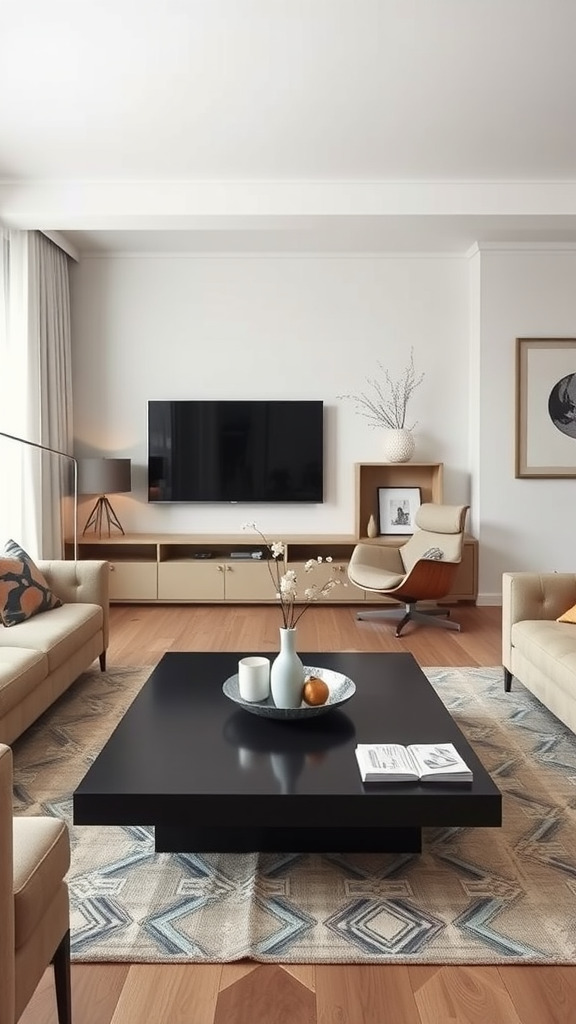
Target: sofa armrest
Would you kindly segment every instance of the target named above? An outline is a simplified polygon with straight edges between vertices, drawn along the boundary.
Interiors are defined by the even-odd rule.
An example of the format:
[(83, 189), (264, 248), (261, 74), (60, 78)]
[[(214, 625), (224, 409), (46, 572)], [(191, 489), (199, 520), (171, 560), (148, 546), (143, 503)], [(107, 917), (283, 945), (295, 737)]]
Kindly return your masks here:
[(99, 604), (103, 610), (104, 652), (107, 648), (109, 640), (109, 584), (110, 562), (102, 560), (87, 560), (77, 561), (55, 560), (47, 561), (39, 560), (37, 564), (52, 590), (63, 603), (84, 603)]
[(503, 665), (511, 671), (511, 630), (514, 623), (526, 620), (555, 620), (576, 602), (576, 575), (571, 573), (553, 573), (509, 572), (502, 575), (502, 654)]
[(0, 743), (0, 1020), (1, 1024), (14, 1021), (15, 981), (15, 949), (14, 918), (13, 873), (13, 807), (12, 752), (10, 747)]

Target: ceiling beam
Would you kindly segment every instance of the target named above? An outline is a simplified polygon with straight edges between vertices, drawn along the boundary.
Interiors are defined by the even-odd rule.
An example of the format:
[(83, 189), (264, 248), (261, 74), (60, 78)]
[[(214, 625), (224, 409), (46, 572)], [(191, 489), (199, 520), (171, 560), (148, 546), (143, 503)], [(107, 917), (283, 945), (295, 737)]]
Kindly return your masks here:
[(295, 181), (41, 182), (0, 182), (0, 219), (9, 227), (46, 230), (95, 229), (99, 230), (194, 228), (210, 226), (210, 219), (246, 217), (340, 216), (507, 215), (546, 215), (563, 216), (576, 214), (576, 181), (426, 182), (343, 181)]

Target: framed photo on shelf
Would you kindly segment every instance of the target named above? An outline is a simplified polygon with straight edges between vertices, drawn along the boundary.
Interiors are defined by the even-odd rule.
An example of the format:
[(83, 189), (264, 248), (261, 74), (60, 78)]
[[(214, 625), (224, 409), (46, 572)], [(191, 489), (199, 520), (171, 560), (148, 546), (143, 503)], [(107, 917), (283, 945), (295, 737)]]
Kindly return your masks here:
[(547, 478), (576, 477), (576, 338), (552, 339), (518, 338), (516, 357), (516, 443), (515, 478)]
[(421, 489), (417, 487), (378, 487), (378, 498), (379, 535), (413, 534), (415, 528), (415, 516), (421, 503)]

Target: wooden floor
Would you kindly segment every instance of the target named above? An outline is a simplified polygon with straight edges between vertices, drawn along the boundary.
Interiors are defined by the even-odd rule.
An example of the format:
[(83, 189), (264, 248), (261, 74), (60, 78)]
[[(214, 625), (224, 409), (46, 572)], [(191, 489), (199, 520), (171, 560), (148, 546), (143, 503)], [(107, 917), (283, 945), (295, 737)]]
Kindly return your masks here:
[[(72, 970), (74, 1024), (456, 1024), (574, 1024), (576, 1020), (576, 967), (569, 967), (289, 966), (285, 967), (245, 963), (226, 965), (73, 965)], [(166, 650), (227, 650), (248, 653), (277, 651), (279, 614), (276, 607), (113, 606), (108, 665), (154, 665)], [(424, 626), (409, 626), (405, 636), (397, 641), (390, 623), (357, 622), (354, 607), (314, 607), (308, 608), (299, 626), (299, 651), (411, 651), (421, 666), (493, 666), (501, 664), (500, 608), (454, 607), (451, 615), (463, 625), (460, 633)], [(51, 971), (47, 971), (21, 1020), (22, 1024), (57, 1024)]]

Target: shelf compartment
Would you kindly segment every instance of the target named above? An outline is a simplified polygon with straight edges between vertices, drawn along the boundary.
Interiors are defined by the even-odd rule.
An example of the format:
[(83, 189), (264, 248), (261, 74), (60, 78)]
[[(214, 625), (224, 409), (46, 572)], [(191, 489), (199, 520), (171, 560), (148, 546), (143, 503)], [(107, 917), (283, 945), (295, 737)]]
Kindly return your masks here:
[(79, 545), (79, 554), (82, 559), (108, 560), (115, 563), (124, 561), (129, 562), (146, 562), (157, 563), (157, 545), (144, 543), (134, 544), (129, 543), (123, 544), (115, 543), (109, 545), (104, 541), (98, 543), (81, 541)]
[[(222, 544), (216, 541), (212, 543), (202, 544), (193, 543), (159, 544), (159, 563), (176, 562), (210, 563), (228, 561), (233, 562), (237, 561), (241, 563), (265, 561), (267, 552), (263, 545)], [(232, 551), (242, 551), (247, 557), (235, 559), (231, 557)], [(251, 554), (255, 551), (263, 551), (262, 559), (252, 559)]]
[(368, 522), (371, 514), (378, 524), (378, 487), (420, 487), (422, 503), (432, 502), (439, 503), (443, 502), (443, 463), (423, 463), (409, 462), (407, 463), (357, 463), (355, 468), (356, 474), (356, 535), (360, 537), (366, 534)]

